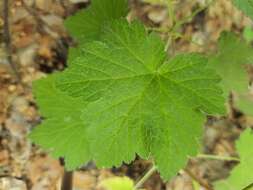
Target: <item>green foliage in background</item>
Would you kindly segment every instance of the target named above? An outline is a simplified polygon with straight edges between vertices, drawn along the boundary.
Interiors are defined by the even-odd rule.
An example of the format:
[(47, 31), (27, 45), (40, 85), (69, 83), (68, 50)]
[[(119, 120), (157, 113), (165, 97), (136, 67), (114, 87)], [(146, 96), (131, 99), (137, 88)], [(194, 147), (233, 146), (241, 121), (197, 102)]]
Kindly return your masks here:
[(232, 0), (236, 7), (239, 9), (246, 15), (252, 19), (253, 19), (253, 0)]
[(68, 30), (80, 44), (90, 41), (99, 39), (99, 36), (104, 26), (108, 24), (111, 21), (117, 19), (122, 18), (126, 16), (128, 12), (128, 0), (92, 0), (90, 7), (77, 13), (73, 16), (68, 18), (65, 22), (65, 25)]
[(231, 92), (235, 92), (237, 97), (235, 99), (236, 104), (239, 109), (248, 114), (253, 115), (253, 101), (249, 97), (249, 88), (248, 90), (249, 82), (249, 76), (246, 69), (246, 64), (253, 64), (253, 48), (247, 43), (239, 37), (232, 33), (223, 33), (220, 38), (218, 48), (218, 52), (210, 56), (209, 57), (209, 64), (222, 78), (222, 86), (227, 98)]
[(240, 162), (232, 171), (230, 175), (227, 179), (220, 181), (215, 184), (215, 190), (241, 190), (253, 183), (253, 172), (252, 174), (253, 168), (253, 148), (252, 150), (253, 144), (253, 136), (252, 131), (251, 129), (247, 129), (241, 136), (236, 145), (238, 153), (239, 153), (240, 157)]

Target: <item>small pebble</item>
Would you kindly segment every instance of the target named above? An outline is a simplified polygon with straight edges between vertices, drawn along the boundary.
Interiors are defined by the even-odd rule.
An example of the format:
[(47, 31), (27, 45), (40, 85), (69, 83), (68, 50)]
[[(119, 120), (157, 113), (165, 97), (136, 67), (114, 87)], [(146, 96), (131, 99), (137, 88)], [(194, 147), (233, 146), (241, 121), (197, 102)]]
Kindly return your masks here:
[(10, 85), (8, 88), (8, 89), (10, 92), (14, 92), (17, 88), (16, 85)]

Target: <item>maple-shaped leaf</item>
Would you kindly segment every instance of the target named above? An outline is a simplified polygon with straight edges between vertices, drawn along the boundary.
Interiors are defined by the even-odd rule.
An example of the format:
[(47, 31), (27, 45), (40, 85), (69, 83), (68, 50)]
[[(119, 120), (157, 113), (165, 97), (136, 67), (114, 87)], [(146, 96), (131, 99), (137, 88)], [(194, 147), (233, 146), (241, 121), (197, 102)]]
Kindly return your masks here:
[(236, 100), (236, 104), (238, 108), (247, 113), (252, 113), (249, 107), (245, 106), (245, 101), (250, 102), (249, 98), (245, 99), (248, 95), (249, 91), (248, 89), (249, 79), (246, 68), (246, 64), (253, 64), (253, 48), (251, 47), (245, 42), (233, 33), (223, 33), (219, 41), (219, 47), (217, 53), (209, 57), (209, 63), (210, 67), (214, 68), (218, 74), (223, 78), (221, 83), (226, 97), (229, 97), (229, 92), (233, 92), (237, 93), (238, 97)]
[(39, 145), (43, 148), (50, 151), (52, 156), (56, 158), (63, 157), (65, 158), (66, 166), (69, 169), (75, 169), (90, 160), (89, 145), (87, 138), (86, 129), (83, 121), (80, 119), (81, 111), (86, 104), (80, 99), (76, 99), (67, 95), (60, 91), (55, 88), (54, 84), (55, 78), (57, 78), (58, 74), (55, 74), (43, 79), (36, 81), (33, 85), (33, 91), (35, 96), (36, 102), (39, 108), (41, 114), (44, 118), (41, 125), (35, 128), (32, 132), (30, 136), (33, 142)]
[(57, 81), (57, 87), (70, 95), (91, 102), (83, 110), (82, 117), (88, 127), (87, 130), (91, 145), (92, 156), (98, 166), (105, 167), (117, 166), (123, 162), (131, 162), (137, 153), (144, 158), (152, 157), (163, 177), (167, 179), (176, 173), (186, 162), (187, 156), (194, 155), (198, 150), (205, 114), (215, 114), (224, 112), (224, 102), (221, 89), (216, 84), (221, 80), (213, 71), (207, 68), (207, 59), (197, 54), (179, 55), (168, 61), (164, 48), (164, 44), (158, 36), (152, 33), (148, 34), (143, 25), (136, 23), (129, 24), (124, 21), (117, 21), (105, 29), (105, 33), (101, 37), (102, 41), (85, 44), (82, 50), (82, 57), (77, 57), (67, 70), (63, 72)]
[(253, 184), (253, 172), (252, 174), (253, 166), (253, 149), (248, 147), (253, 147), (253, 136), (252, 131), (251, 129), (247, 129), (241, 136), (239, 140), (237, 141), (236, 145), (240, 158), (240, 162), (232, 171), (228, 179), (226, 179), (219, 181), (215, 184), (215, 190), (242, 190), (251, 184)]
[(91, 3), (90, 7), (81, 11), (70, 17), (65, 21), (65, 25), (68, 30), (72, 35), (75, 38), (80, 42), (84, 43), (84, 42), (98, 39), (102, 29), (104, 25), (111, 21), (112, 20), (121, 18), (126, 16), (128, 11), (128, 0), (92, 0)]
[(253, 19), (253, 0), (233, 0), (233, 2), (238, 9), (239, 9), (246, 15), (252, 19)]

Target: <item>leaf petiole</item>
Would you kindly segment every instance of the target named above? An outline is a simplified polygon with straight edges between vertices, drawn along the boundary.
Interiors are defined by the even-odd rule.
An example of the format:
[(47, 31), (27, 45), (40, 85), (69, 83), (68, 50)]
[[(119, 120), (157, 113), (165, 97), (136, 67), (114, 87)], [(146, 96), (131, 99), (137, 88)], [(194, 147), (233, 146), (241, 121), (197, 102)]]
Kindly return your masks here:
[(141, 178), (136, 184), (134, 188), (134, 190), (136, 190), (140, 188), (148, 179), (149, 178), (151, 177), (154, 172), (156, 172), (157, 169), (156, 166), (153, 165), (144, 175), (142, 178), (141, 176)]
[(221, 156), (216, 155), (204, 154), (199, 154), (198, 153), (197, 158), (209, 159), (214, 160), (229, 161), (233, 161), (240, 162), (240, 159), (235, 157)]

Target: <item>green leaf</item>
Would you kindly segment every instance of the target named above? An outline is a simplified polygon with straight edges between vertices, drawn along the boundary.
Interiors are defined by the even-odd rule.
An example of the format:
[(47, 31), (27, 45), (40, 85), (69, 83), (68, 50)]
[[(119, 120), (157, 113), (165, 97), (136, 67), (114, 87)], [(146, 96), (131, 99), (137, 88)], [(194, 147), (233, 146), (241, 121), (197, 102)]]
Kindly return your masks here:
[(247, 43), (249, 43), (253, 41), (253, 30), (251, 26), (247, 26), (244, 28), (243, 35), (243, 36)]
[(231, 91), (235, 91), (239, 93), (244, 93), (248, 91), (248, 83), (249, 81), (245, 67), (246, 64), (251, 64), (253, 61), (253, 50), (248, 44), (243, 41), (237, 36), (231, 33), (223, 33), (219, 41), (219, 48), (218, 53), (210, 56), (209, 62), (211, 67), (213, 67), (222, 78), (222, 84), (226, 95), (228, 96)]
[(66, 92), (70, 95), (90, 102), (83, 110), (82, 117), (88, 127), (87, 131), (90, 138), (92, 156), (98, 166), (103, 167), (109, 167), (132, 161), (137, 153), (144, 158), (152, 157), (163, 177), (167, 179), (173, 175), (186, 164), (187, 156), (194, 155), (198, 151), (203, 122), (205, 121), (205, 113), (210, 114), (224, 113), (224, 102), (221, 89), (216, 84), (221, 80), (213, 71), (207, 68), (207, 59), (197, 54), (191, 54), (179, 55), (169, 61), (164, 51), (164, 44), (157, 35), (147, 33), (144, 27), (138, 23), (129, 24), (123, 21), (119, 21), (106, 28), (102, 38), (103, 42), (94, 42), (84, 45), (82, 56), (76, 58), (67, 70), (63, 72), (57, 81), (57, 87)]
[(58, 74), (53, 75), (48, 77), (37, 81), (33, 84), (33, 90), (36, 100), (38, 106), (41, 113), (45, 118), (40, 126), (35, 128), (30, 135), (31, 140), (43, 148), (50, 151), (53, 157), (57, 158), (60, 157), (64, 157), (65, 159), (67, 169), (74, 169), (89, 161), (90, 159), (89, 144), (87, 141), (86, 129), (83, 121), (80, 119), (81, 111), (86, 104), (80, 99), (76, 99), (65, 94), (56, 89), (54, 85), (54, 82)]
[(253, 100), (252, 95), (248, 95), (250, 96), (240, 96), (236, 99), (235, 103), (236, 107), (241, 108), (239, 109), (248, 115), (253, 116)]
[(74, 15), (75, 16), (70, 17), (65, 21), (65, 25), (70, 33), (80, 42), (85, 43), (86, 41), (90, 41), (99, 39), (99, 36), (104, 25), (108, 22), (112, 21), (112, 20), (121, 18), (126, 16), (128, 11), (128, 1), (126, 0), (92, 0), (91, 4), (89, 8), (81, 11)]
[(231, 174), (228, 179), (220, 181), (215, 184), (216, 190), (241, 190), (253, 183), (253, 176), (252, 172), (253, 168), (253, 158), (252, 160), (253, 154), (253, 149), (248, 147), (253, 147), (253, 137), (251, 129), (247, 129), (241, 136), (236, 145), (238, 152), (240, 156), (240, 163), (233, 169)]
[(236, 92), (240, 98), (238, 99), (236, 103), (240, 109), (246, 113), (251, 113), (252, 111), (249, 106), (245, 106), (239, 107), (246, 101), (241, 99), (249, 94), (248, 86), (249, 82), (249, 78), (246, 69), (246, 64), (253, 64), (253, 49), (249, 45), (234, 34), (230, 33), (223, 33), (219, 41), (219, 49), (217, 54), (209, 56), (209, 65), (216, 70), (216, 71), (222, 78), (222, 85), (225, 92), (226, 97), (229, 97), (229, 92)]
[(99, 185), (101, 187), (105, 189), (106, 190), (135, 190), (134, 188), (134, 184), (133, 180), (129, 179), (131, 178), (125, 177), (111, 177), (113, 178), (109, 178), (102, 181)]
[(238, 10), (239, 8), (244, 14), (248, 16), (252, 19), (253, 19), (253, 0), (233, 0), (234, 3), (237, 8), (238, 6)]

